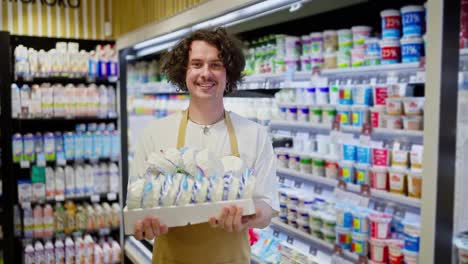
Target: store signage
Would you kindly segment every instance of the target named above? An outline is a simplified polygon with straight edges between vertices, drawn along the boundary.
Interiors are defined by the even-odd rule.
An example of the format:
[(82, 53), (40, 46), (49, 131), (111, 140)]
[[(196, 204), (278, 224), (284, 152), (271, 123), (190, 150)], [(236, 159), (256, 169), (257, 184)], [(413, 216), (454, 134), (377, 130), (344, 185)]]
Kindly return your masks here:
[(39, 1), (42, 5), (55, 6), (71, 8), (79, 8), (81, 5), (81, 0), (3, 0), (3, 2), (21, 2), (25, 4), (35, 4)]

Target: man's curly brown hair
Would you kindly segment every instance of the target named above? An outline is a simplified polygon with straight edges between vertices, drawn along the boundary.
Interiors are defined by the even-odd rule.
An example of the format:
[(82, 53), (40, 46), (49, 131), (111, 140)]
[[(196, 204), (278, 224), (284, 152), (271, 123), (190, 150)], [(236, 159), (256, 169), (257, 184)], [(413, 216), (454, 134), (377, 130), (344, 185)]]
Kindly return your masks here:
[(223, 63), (226, 70), (226, 77), (227, 81), (224, 95), (234, 92), (237, 88), (238, 83), (240, 82), (243, 76), (242, 73), (245, 66), (245, 60), (242, 48), (242, 43), (235, 37), (227, 33), (225, 29), (221, 28), (218, 28), (214, 30), (199, 30), (192, 33), (187, 37), (181, 41), (170, 51), (163, 55), (162, 60), (162, 72), (167, 75), (169, 81), (177, 86), (181, 91), (188, 91), (185, 80), (188, 66), (189, 53), (192, 42), (197, 40), (204, 41), (216, 47), (219, 51), (219, 58)]

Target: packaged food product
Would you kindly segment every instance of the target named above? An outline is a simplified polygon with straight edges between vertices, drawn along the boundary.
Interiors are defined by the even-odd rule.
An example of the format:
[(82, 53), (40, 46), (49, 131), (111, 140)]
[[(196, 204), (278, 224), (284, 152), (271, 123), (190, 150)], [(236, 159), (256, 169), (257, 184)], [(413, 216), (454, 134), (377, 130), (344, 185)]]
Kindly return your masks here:
[(386, 167), (389, 165), (390, 157), (390, 150), (386, 148), (373, 148), (372, 151), (372, 162), (373, 166), (377, 166)]
[(297, 121), (302, 122), (308, 122), (309, 120), (310, 113), (309, 108), (309, 106), (305, 105), (298, 105), (297, 120)]
[(403, 255), (404, 240), (394, 239), (390, 239), (392, 240), (387, 240), (387, 243), (389, 251), (389, 255), (390, 263), (393, 264), (403, 263), (404, 258)]
[(352, 114), (352, 125), (358, 127), (362, 127), (365, 123), (369, 123), (369, 110), (368, 106), (353, 105), (351, 108)]
[(365, 60), (366, 50), (362, 48), (353, 48), (351, 51), (351, 63), (352, 67), (355, 67), (364, 66), (365, 62)]
[(62, 240), (57, 239), (55, 242), (54, 247), (55, 259), (55, 263), (67, 263), (65, 257), (65, 249), (64, 244)]
[(299, 154), (291, 153), (289, 155), (288, 168), (299, 171), (300, 158)]
[(403, 36), (409, 36), (411, 35), (416, 36), (421, 36), (423, 32), (424, 16), (424, 7), (417, 5), (408, 5), (410, 6), (405, 6), (400, 9), (401, 13), (402, 22), (403, 30)]
[(346, 250), (350, 250), (351, 248), (351, 229), (348, 228), (336, 227), (336, 243), (344, 249)]
[(339, 174), (339, 167), (337, 159), (329, 158), (328, 157), (325, 161), (325, 177), (331, 179), (337, 179)]
[(407, 150), (403, 150), (399, 148), (392, 150), (392, 155), (391, 160), (392, 168), (402, 169), (404, 170), (408, 168), (409, 166), (409, 153)]
[(289, 156), (287, 152), (283, 150), (278, 149), (277, 152), (277, 156), (278, 166), (282, 168), (288, 168), (289, 158)]
[(384, 127), (383, 122), (383, 118), (385, 114), (385, 106), (379, 105), (375, 106), (370, 108), (370, 112), (371, 118), (370, 116), (372, 128), (380, 128)]
[(388, 259), (388, 248), (386, 244), (386, 240), (372, 238), (369, 240), (370, 246), (370, 257), (372, 261), (382, 262), (387, 263)]
[(390, 9), (386, 9), (381, 12), (380, 15), (382, 19), (382, 37), (385, 38), (399, 38), (401, 35), (400, 30), (401, 24), (401, 20), (400, 11), (398, 10)]
[(422, 97), (407, 97), (402, 99), (403, 103), (404, 114), (407, 116), (419, 116), (423, 114), (424, 105), (425, 99)]
[(351, 30), (349, 29), (341, 29), (337, 31), (338, 35), (338, 44), (339, 50), (349, 50), (352, 48), (353, 44), (353, 35)]
[(336, 31), (334, 30), (325, 30), (323, 33), (324, 42), (324, 46), (325, 52), (333, 52), (337, 50), (338, 46), (338, 36)]
[(334, 244), (336, 241), (336, 234), (335, 230), (332, 231), (324, 228), (321, 230), (324, 237), (324, 240), (330, 244)]
[(354, 183), (355, 172), (354, 163), (353, 161), (341, 161), (340, 163), (339, 161), (340, 180), (341, 180), (348, 183)]
[(403, 250), (404, 257), (405, 263), (410, 264), (418, 264), (419, 262), (419, 252), (414, 252), (406, 250)]
[(423, 153), (423, 146), (421, 145), (416, 145), (416, 144), (411, 147), (410, 158), (411, 170), (420, 172), (422, 171)]
[(337, 53), (335, 52), (324, 53), (324, 68), (327, 69), (333, 69), (337, 68), (338, 63), (337, 60)]
[(338, 105), (337, 108), (338, 119), (340, 123), (340, 125), (350, 125), (351, 123), (351, 110), (350, 106), (342, 105)]
[[(389, 235), (390, 231), (390, 224), (392, 220), (392, 215), (381, 213), (374, 212), (369, 214), (370, 228), (370, 234), (371, 238), (376, 239), (387, 239)], [(379, 260), (373, 258), (373, 260), (379, 261), (383, 261), (384, 260)]]
[(388, 97), (388, 89), (386, 85), (377, 85), (373, 87), (373, 98), (374, 106), (385, 106), (386, 104), (386, 100)]
[(383, 126), (384, 128), (393, 129), (402, 129), (403, 127), (402, 117), (400, 116), (388, 115), (384, 115), (383, 118)]
[(369, 185), (370, 183), (369, 166), (370, 165), (357, 163), (355, 166), (355, 170), (356, 176), (355, 175), (356, 183), (356, 184), (361, 185), (365, 184)]
[(300, 164), (300, 171), (303, 173), (307, 173), (311, 174), (312, 172), (312, 158), (309, 156), (305, 155), (301, 155)]
[(371, 178), (371, 188), (379, 190), (388, 190), (388, 186), (387, 167), (375, 166), (370, 168)]
[(336, 115), (336, 110), (335, 106), (331, 105), (323, 105), (322, 108), (322, 117), (321, 119), (323, 124), (331, 124), (335, 121)]
[(69, 234), (75, 231), (76, 229), (76, 208), (75, 204), (71, 201), (67, 201), (65, 204), (66, 211), (65, 212), (64, 230), (65, 234)]
[(404, 250), (406, 251), (418, 253), (420, 248), (420, 226), (419, 222), (406, 220), (404, 222), (403, 220), (404, 230)]
[(350, 51), (346, 50), (339, 50), (337, 53), (337, 64), (338, 68), (346, 68), (351, 67), (351, 56)]
[(395, 64), (400, 62), (401, 58), (401, 53), (400, 40), (397, 38), (390, 38), (386, 39), (383, 39), (380, 43), (382, 57), (381, 60), (381, 64)]
[(401, 40), (401, 47), (402, 63), (404, 63), (419, 62), (421, 58), (424, 54), (423, 39), (419, 36), (404, 36)]
[(323, 177), (325, 177), (325, 163), (324, 159), (320, 158), (314, 158), (313, 161), (313, 168), (312, 166), (313, 171), (313, 175)]
[(403, 129), (408, 130), (412, 130), (419, 131), (423, 130), (423, 117), (421, 116), (404, 116), (402, 117), (403, 121)]
[(297, 116), (298, 116), (297, 112), (298, 110), (297, 106), (293, 105), (289, 105), (287, 108), (286, 116), (286, 120), (289, 121), (297, 121)]
[(368, 238), (367, 234), (363, 233), (357, 233), (353, 232), (352, 235), (351, 252), (352, 252), (360, 256), (366, 256), (367, 258), (368, 252), (368, 245), (367, 238)]
[(66, 219), (65, 210), (62, 204), (61, 203), (57, 203), (54, 208), (54, 226), (55, 234), (63, 234), (65, 229), (65, 223)]
[(345, 161), (349, 161), (353, 162), (356, 161), (357, 157), (357, 141), (353, 140), (346, 140), (342, 145), (342, 160)]
[(369, 37), (371, 33), (372, 29), (371, 27), (367, 26), (353, 26), (351, 29), (353, 37), (353, 47), (356, 48), (363, 48), (367, 47), (365, 45), (366, 41)]
[(398, 169), (390, 168), (389, 171), (389, 187), (390, 192), (401, 194), (405, 194), (406, 192), (406, 179), (407, 171), (403, 169)]
[(338, 203), (335, 207), (336, 213), (336, 226), (351, 229), (352, 227), (352, 214), (351, 210), (346, 204), (342, 204)]
[(402, 115), (403, 113), (403, 103), (402, 105), (403, 99), (399, 98), (387, 98), (386, 101), (386, 111), (388, 115)]

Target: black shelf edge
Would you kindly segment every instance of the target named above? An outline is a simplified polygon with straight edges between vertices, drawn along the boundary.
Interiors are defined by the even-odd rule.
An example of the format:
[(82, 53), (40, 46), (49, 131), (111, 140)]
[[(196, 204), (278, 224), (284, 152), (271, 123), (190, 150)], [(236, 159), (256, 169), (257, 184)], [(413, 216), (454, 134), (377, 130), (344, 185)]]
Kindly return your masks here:
[(12, 119), (13, 123), (27, 123), (42, 122), (40, 123), (47, 122), (99, 122), (114, 121), (118, 120), (118, 117), (69, 117), (71, 118), (63, 117), (52, 117), (50, 118), (14, 118)]
[[(29, 238), (21, 237), (16, 237), (24, 243), (32, 241), (33, 243), (37, 241), (45, 242), (47, 241), (51, 241), (56, 239), (60, 239), (64, 240), (67, 236), (72, 238), (78, 236), (84, 237), (83, 236), (88, 234), (92, 236), (98, 236), (111, 237), (120, 234), (120, 228), (114, 228), (110, 227), (108, 228), (103, 228), (96, 230), (75, 231), (71, 233), (67, 233), (55, 234), (51, 236), (43, 237), (38, 238), (38, 237)], [(118, 240), (115, 241), (119, 242)]]
[(80, 204), (85, 202), (96, 203), (108, 202), (111, 203), (118, 203), (119, 201), (119, 194), (115, 192), (115, 199), (110, 200), (109, 198), (108, 200), (108, 193), (104, 193), (106, 194), (94, 194), (99, 197), (99, 202), (92, 202), (93, 198), (92, 198), (94, 195), (89, 196), (71, 197), (64, 197), (63, 201), (52, 200), (38, 201), (30, 202), (31, 207), (38, 205), (53, 204), (59, 202), (63, 203), (68, 201), (72, 201), (76, 203), (80, 203)]
[(20, 85), (23, 84), (40, 84), (44, 83), (59, 84), (64, 84), (62, 85), (71, 84), (93, 84), (100, 85), (102, 84), (107, 85), (111, 85), (115, 86), (118, 80), (117, 77), (75, 77), (53, 76), (48, 77), (16, 77), (13, 82)]

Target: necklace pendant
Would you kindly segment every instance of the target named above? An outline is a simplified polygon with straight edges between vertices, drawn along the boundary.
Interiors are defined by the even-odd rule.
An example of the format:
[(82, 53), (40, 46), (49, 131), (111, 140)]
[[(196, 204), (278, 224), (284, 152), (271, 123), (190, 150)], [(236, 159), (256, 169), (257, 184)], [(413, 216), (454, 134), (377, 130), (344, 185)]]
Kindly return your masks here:
[(209, 129), (211, 129), (207, 126), (204, 126), (203, 129), (203, 133), (206, 135), (210, 134), (209, 133)]

